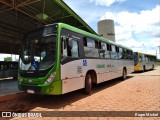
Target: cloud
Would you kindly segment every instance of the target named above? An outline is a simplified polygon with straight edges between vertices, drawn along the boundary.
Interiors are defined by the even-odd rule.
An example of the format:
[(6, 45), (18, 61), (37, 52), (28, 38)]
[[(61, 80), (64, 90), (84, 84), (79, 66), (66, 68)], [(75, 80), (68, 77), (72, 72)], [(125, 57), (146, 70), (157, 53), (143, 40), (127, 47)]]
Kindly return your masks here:
[(112, 19), (116, 22), (115, 23), (116, 41), (119, 43), (127, 46), (133, 48), (133, 50), (137, 51), (137, 50), (149, 53), (155, 53), (156, 46), (160, 45), (160, 16), (159, 18), (160, 12), (160, 7), (158, 4), (156, 7), (150, 10), (143, 10), (137, 13), (138, 12), (132, 12), (122, 11), (117, 13), (111, 12), (105, 12), (105, 13), (101, 18), (101, 20), (106, 19)]
[(96, 5), (105, 6), (109, 6), (116, 2), (123, 2), (127, 0), (90, 0), (90, 3), (95, 3)]
[(96, 27), (97, 22), (103, 14), (104, 14), (105, 10), (102, 6), (97, 6), (93, 3), (92, 5), (91, 2), (88, 0), (72, 0), (74, 1), (68, 0), (64, 0), (68, 6), (70, 6), (82, 19), (96, 31), (97, 31), (97, 25)]

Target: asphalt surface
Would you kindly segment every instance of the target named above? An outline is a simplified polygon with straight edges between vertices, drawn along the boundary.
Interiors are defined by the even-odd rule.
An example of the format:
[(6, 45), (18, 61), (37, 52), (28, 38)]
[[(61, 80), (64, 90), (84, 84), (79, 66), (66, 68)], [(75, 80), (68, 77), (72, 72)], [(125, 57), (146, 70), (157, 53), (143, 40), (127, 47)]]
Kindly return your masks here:
[(11, 78), (7, 79), (1, 79), (0, 82), (0, 96), (4, 96), (10, 94), (12, 94), (20, 92), (18, 89), (18, 83), (17, 79), (14, 79)]

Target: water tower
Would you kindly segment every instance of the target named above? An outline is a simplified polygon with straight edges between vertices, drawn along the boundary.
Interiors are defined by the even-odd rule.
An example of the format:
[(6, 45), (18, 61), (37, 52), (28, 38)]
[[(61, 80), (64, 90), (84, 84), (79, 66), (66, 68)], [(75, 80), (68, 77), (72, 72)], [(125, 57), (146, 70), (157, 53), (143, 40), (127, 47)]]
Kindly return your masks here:
[(107, 20), (102, 20), (98, 22), (98, 33), (100, 36), (110, 40), (114, 42), (115, 42), (115, 32), (114, 25), (114, 21), (110, 19), (105, 19)]

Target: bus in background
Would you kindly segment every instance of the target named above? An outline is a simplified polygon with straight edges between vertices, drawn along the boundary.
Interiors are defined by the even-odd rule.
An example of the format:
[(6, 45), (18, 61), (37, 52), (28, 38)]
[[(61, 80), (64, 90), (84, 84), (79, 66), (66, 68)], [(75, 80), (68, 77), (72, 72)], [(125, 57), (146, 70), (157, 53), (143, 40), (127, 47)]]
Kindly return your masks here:
[(134, 57), (134, 69), (135, 73), (137, 71), (143, 71), (143, 72), (147, 70), (151, 70), (152, 69), (153, 70), (155, 66), (156, 59), (156, 55), (152, 55), (139, 52), (135, 52), (133, 53)]
[(92, 84), (97, 84), (109, 80), (120, 77), (122, 77), (122, 79), (126, 79), (126, 75), (133, 72), (134, 63), (133, 58), (133, 54), (131, 49), (121, 45), (115, 43), (111, 41), (93, 34), (84, 31), (66, 24), (62, 23), (54, 24), (47, 25), (42, 28), (37, 29), (30, 32), (26, 34), (21, 44), (21, 48), (19, 66), (19, 90), (25, 91), (29, 93), (48, 94), (56, 95), (63, 94), (80, 89), (84, 88), (85, 94), (90, 94)]
[(0, 61), (0, 78), (14, 77), (13, 78), (13, 79), (17, 79), (18, 75), (18, 62), (14, 61)]

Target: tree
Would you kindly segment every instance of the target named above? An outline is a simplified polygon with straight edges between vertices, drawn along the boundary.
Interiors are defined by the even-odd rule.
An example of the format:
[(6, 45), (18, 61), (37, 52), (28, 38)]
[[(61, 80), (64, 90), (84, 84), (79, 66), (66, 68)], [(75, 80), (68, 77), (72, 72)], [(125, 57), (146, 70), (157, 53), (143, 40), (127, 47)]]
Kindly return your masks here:
[(12, 61), (12, 58), (11, 57), (8, 57), (4, 58), (4, 61)]

